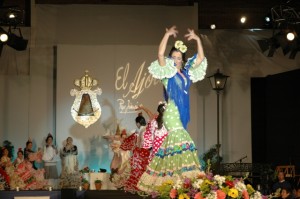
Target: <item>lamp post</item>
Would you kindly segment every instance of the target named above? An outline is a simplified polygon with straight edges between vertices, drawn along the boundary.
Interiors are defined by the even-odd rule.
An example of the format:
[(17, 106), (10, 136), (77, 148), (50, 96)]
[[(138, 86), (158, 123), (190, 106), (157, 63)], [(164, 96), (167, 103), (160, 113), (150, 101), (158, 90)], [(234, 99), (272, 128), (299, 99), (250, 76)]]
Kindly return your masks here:
[(217, 71), (215, 74), (208, 77), (207, 77), (210, 81), (211, 87), (212, 85), (212, 89), (216, 91), (217, 97), (217, 157), (218, 165), (220, 162), (220, 144), (219, 119), (219, 96), (221, 91), (224, 90), (226, 83), (227, 79), (229, 76), (222, 74), (218, 68)]

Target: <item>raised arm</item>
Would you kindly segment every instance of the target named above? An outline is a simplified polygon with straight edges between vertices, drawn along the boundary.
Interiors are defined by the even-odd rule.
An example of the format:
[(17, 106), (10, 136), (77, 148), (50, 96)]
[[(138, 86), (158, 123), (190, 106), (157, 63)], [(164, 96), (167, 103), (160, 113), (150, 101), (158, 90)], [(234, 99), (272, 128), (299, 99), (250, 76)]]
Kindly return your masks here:
[(134, 109), (137, 110), (135, 111), (142, 110), (148, 115), (149, 119), (153, 119), (154, 118), (154, 114), (147, 108), (142, 105), (139, 105), (138, 108)]
[(165, 52), (169, 37), (172, 36), (174, 36), (174, 39), (177, 35), (178, 31), (176, 30), (176, 26), (172, 26), (172, 27), (168, 29), (166, 27), (166, 31), (163, 37), (159, 46), (158, 53), (158, 61), (160, 65), (160, 66), (164, 66), (166, 65), (165, 60)]
[(197, 44), (197, 58), (195, 64), (196, 65), (200, 64), (204, 58), (205, 57), (204, 55), (203, 46), (202, 48), (202, 43), (198, 35), (196, 34), (195, 34), (194, 30), (190, 29), (188, 29), (188, 33), (184, 36), (186, 37), (188, 41), (193, 40), (195, 40)]

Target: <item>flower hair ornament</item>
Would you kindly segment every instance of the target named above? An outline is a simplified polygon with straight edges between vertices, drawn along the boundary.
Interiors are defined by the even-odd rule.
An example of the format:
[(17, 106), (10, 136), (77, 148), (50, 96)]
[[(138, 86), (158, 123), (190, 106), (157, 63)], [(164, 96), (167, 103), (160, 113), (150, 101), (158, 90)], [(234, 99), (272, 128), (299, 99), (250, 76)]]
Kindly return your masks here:
[(177, 40), (175, 43), (174, 47), (182, 53), (185, 53), (187, 50), (187, 46), (185, 45), (184, 44), (181, 40)]

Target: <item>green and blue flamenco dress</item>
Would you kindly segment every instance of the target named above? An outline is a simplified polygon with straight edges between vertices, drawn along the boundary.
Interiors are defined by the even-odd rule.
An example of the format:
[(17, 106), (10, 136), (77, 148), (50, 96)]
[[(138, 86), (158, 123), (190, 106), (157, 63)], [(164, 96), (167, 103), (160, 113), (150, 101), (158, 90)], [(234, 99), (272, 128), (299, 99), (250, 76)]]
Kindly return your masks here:
[(184, 74), (184, 78), (178, 73), (173, 60), (169, 58), (166, 58), (166, 66), (160, 66), (157, 60), (151, 63), (148, 69), (150, 73), (153, 77), (161, 80), (164, 86), (165, 96), (167, 103), (163, 118), (164, 124), (167, 129), (168, 134), (161, 145), (157, 153), (156, 153), (138, 182), (138, 188), (143, 191), (150, 193), (155, 190), (155, 188), (163, 183), (163, 182), (171, 180), (175, 182), (186, 177), (191, 178), (196, 176), (201, 173), (201, 166), (197, 154), (197, 150), (194, 143), (186, 129), (190, 119), (189, 94), (190, 84), (204, 79), (206, 73), (207, 61), (205, 57), (199, 65), (195, 65), (196, 55), (191, 58), (190, 57), (181, 72)]

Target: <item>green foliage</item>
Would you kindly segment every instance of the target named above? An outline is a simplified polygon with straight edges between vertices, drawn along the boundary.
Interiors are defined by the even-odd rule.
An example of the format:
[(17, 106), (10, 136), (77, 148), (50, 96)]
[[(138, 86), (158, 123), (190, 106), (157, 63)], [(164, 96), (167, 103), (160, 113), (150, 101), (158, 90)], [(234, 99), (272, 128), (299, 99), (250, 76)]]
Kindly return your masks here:
[[(208, 152), (203, 153), (202, 158), (203, 162), (208, 163), (210, 163), (210, 170), (212, 170), (214, 174), (214, 170), (215, 171), (218, 171), (220, 163), (221, 163), (223, 159), (220, 155), (220, 157), (218, 157), (218, 147), (219, 146), (215, 145), (214, 146), (207, 151)], [(208, 165), (205, 165), (205, 168), (201, 168), (204, 170), (207, 170)]]

